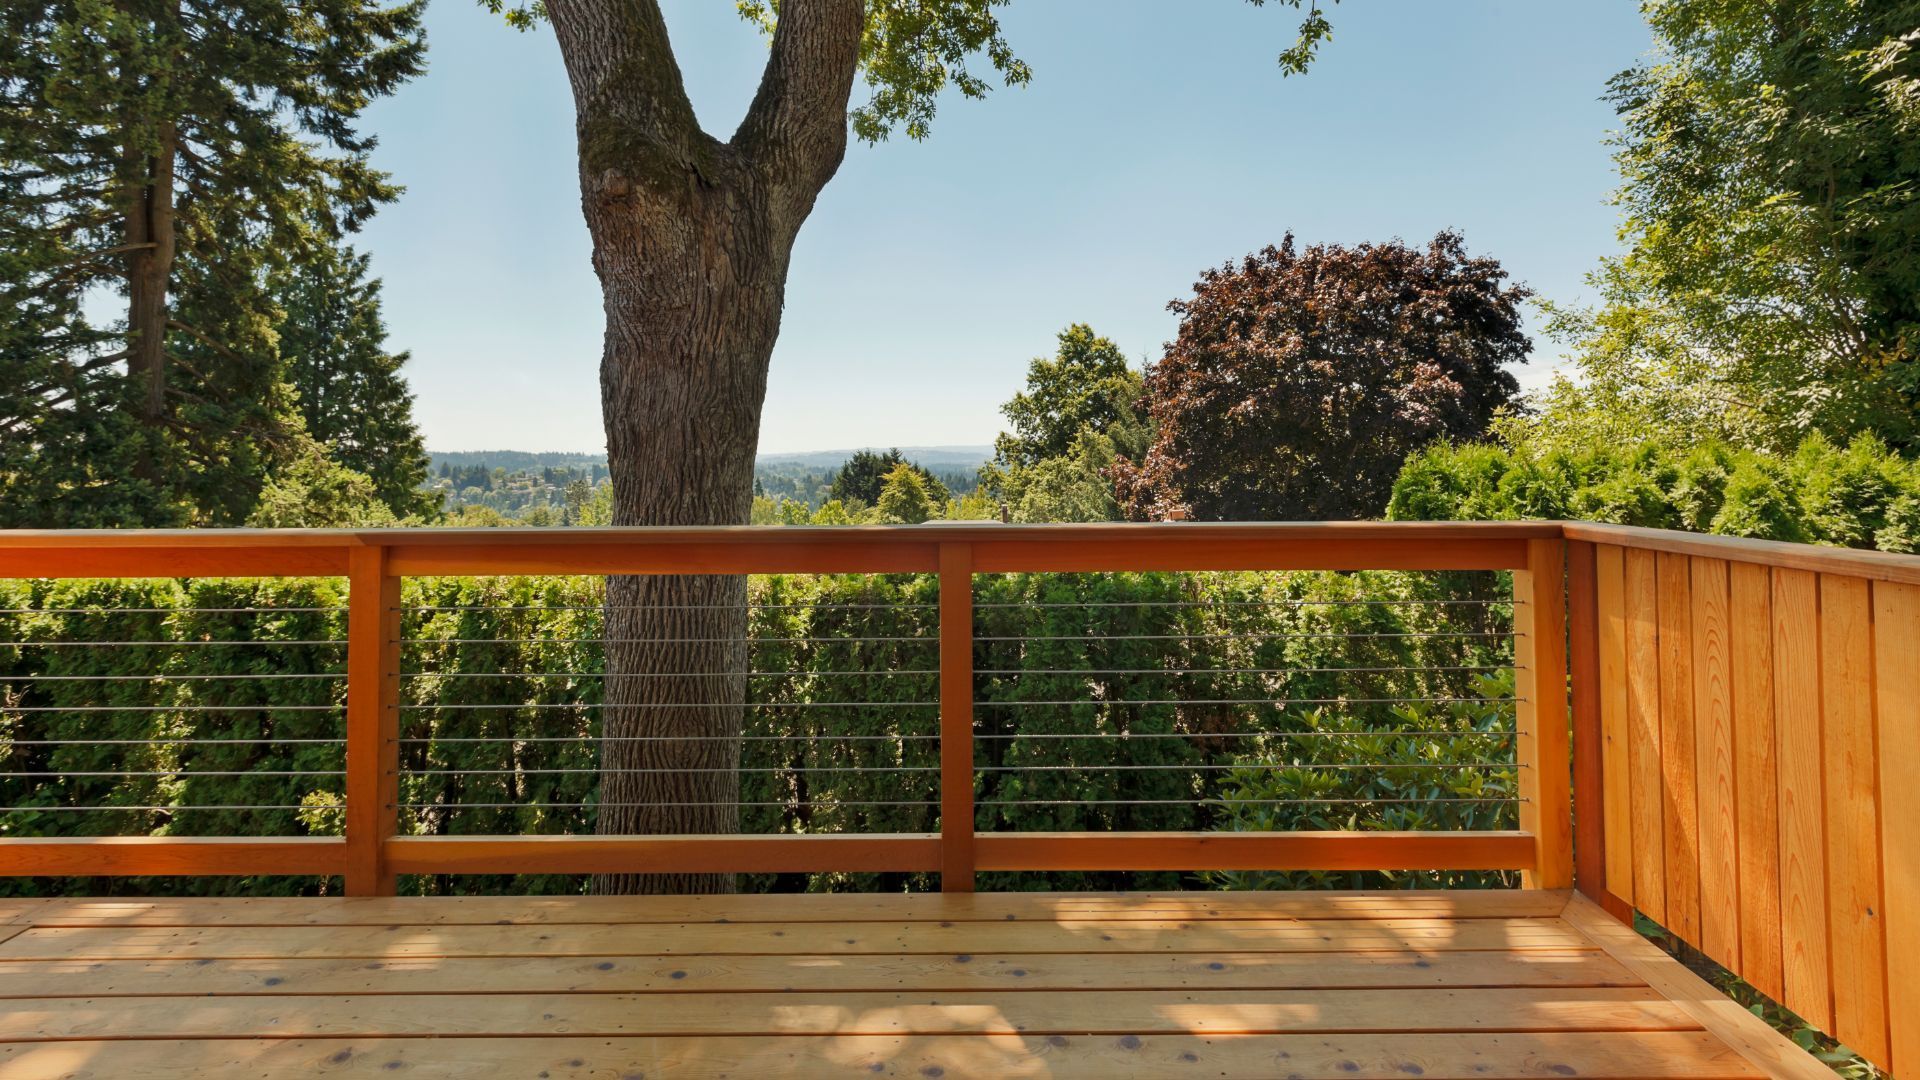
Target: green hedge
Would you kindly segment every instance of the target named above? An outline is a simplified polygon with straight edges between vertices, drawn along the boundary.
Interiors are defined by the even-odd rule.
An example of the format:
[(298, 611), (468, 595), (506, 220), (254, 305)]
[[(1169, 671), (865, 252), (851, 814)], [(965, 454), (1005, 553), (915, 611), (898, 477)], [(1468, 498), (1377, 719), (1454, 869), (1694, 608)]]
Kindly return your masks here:
[[(1495, 575), (1382, 573), (993, 575), (976, 579), (977, 826), (984, 830), (1130, 830), (1511, 827), (1512, 804), (1409, 805), (1345, 800), (1510, 795), (1511, 767), (1455, 768), (1462, 763), (1504, 760), (1508, 743), (1472, 732), (1512, 728), (1511, 685), (1484, 669), (1508, 663), (1506, 581)], [(340, 770), (340, 737), (345, 591), (341, 581), (32, 582), (0, 585), (0, 728), (0, 805), (43, 808), (0, 815), (0, 835), (154, 834), (321, 835), (340, 832), (341, 779), (283, 773)], [(586, 577), (408, 580), (401, 739), (403, 831), (437, 834), (592, 832), (601, 682), (601, 582)], [(772, 576), (752, 580), (755, 677), (749, 681), (742, 802), (742, 828), (754, 832), (926, 832), (938, 829), (937, 581), (913, 576)], [(325, 891), (337, 884), (296, 879), (46, 882), (0, 880), (0, 894), (44, 891), (241, 893)], [(409, 878), (402, 887), (417, 892), (575, 892), (578, 877)], [(1193, 885), (1184, 875), (986, 875), (991, 889)], [(931, 884), (911, 874), (749, 878), (744, 888), (893, 889)], [(1458, 739), (1316, 737), (1313, 731), (1462, 731)], [(200, 804), (300, 806), (292, 810), (210, 812), (165, 809)], [(1391, 760), (1394, 769), (1341, 772), (1305, 766)], [(1406, 705), (1405, 697), (1461, 697), (1457, 705)], [(184, 776), (82, 777), (71, 773), (178, 773)], [(154, 642), (103, 649), (76, 644), (96, 640)], [(104, 814), (59, 811), (70, 806), (123, 806)], [(31, 745), (38, 739), (90, 740), (56, 749)], [(106, 705), (128, 712), (34, 711)], [(154, 681), (151, 674), (219, 677)]]
[(1387, 516), (1401, 520), (1572, 519), (1901, 552), (1920, 551), (1920, 466), (1866, 435), (1841, 448), (1816, 435), (1805, 440), (1792, 455), (1775, 455), (1718, 442), (1681, 445), (1658, 444), (1534, 452), (1485, 444), (1432, 447), (1408, 459), (1396, 483)]

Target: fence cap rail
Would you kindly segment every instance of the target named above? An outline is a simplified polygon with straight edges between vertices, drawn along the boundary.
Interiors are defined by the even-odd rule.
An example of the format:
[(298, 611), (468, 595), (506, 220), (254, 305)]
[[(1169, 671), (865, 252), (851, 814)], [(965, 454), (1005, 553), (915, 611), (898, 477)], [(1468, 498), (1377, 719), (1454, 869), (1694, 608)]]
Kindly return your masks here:
[(1074, 542), (1185, 538), (1302, 540), (1549, 539), (1561, 536), (1561, 523), (1544, 521), (1502, 522), (1209, 522), (1005, 524), (990, 522), (946, 522), (917, 525), (810, 526), (806, 525), (545, 527), (341, 529), (0, 529), (0, 548), (262, 547), (283, 546), (327, 547), (485, 545), (489, 546), (713, 543), (732, 544), (1043, 541)]
[(1600, 523), (1568, 522), (1561, 524), (1566, 539), (1757, 564), (1907, 584), (1920, 584), (1920, 555), (1736, 537)]

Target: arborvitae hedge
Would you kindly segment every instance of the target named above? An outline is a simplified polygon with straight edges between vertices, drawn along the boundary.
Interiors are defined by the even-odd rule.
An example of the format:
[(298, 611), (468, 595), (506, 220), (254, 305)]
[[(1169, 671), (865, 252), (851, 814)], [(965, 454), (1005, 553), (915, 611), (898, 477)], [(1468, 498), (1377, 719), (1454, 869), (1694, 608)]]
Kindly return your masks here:
[[(1507, 582), (1494, 574), (1003, 574), (976, 579), (977, 823), (982, 830), (1122, 830), (1512, 827), (1512, 803), (1297, 803), (1272, 800), (1510, 796), (1512, 768), (1454, 766), (1510, 760), (1510, 740), (1471, 732), (1511, 730), (1511, 677), (1486, 670), (1509, 662)], [(0, 584), (0, 719), (0, 807), (123, 806), (107, 815), (47, 810), (0, 814), (0, 835), (148, 834), (337, 835), (341, 778), (284, 773), (339, 771), (341, 727), (345, 585), (337, 581), (187, 581)], [(601, 582), (591, 578), (410, 579), (404, 591), (401, 829), (434, 834), (592, 832), (601, 685)], [(751, 832), (932, 832), (938, 825), (937, 581), (911, 576), (768, 576), (752, 582), (754, 657), (742, 761), (742, 827)], [(43, 882), (0, 879), (0, 895), (50, 891), (212, 893), (332, 891), (338, 883), (291, 879)], [(582, 879), (561, 876), (411, 877), (401, 887), (416, 892), (577, 892)], [(1194, 885), (1190, 875), (984, 874), (989, 889)], [(743, 888), (893, 889), (931, 885), (922, 875), (772, 875), (743, 879)], [(1296, 732), (1461, 731), (1457, 738), (1287, 736)], [(1287, 875), (1289, 884), (1379, 884), (1378, 876)], [(300, 806), (297, 810), (186, 811), (187, 805)], [(1345, 771), (1304, 766), (1389, 761), (1395, 768)], [(66, 713), (30, 710), (105, 705), (139, 711)], [(177, 773), (181, 776), (79, 777), (73, 772)], [(91, 740), (56, 750), (30, 745), (37, 739)], [(1473, 699), (1449, 704), (1401, 703), (1409, 696)], [(1274, 883), (1268, 878), (1225, 875), (1223, 883)], [(99, 649), (82, 641), (156, 642)]]
[(1775, 455), (1718, 442), (1634, 445), (1536, 451), (1483, 444), (1436, 446), (1408, 459), (1396, 483), (1387, 516), (1403, 520), (1571, 519), (1901, 552), (1920, 551), (1920, 463), (1904, 458), (1870, 436), (1861, 436), (1843, 448), (1814, 435), (1789, 455)]

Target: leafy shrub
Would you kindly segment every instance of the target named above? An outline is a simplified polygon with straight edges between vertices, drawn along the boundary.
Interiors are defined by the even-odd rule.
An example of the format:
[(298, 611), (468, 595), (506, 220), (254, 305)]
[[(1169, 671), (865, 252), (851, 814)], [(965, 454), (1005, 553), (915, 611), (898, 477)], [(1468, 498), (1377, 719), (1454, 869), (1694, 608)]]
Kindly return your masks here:
[(1803, 441), (1792, 455), (1774, 455), (1721, 442), (1556, 448), (1540, 452), (1482, 444), (1435, 446), (1408, 458), (1395, 485), (1387, 517), (1398, 520), (1572, 519), (1901, 552), (1920, 551), (1920, 464), (1902, 457), (1872, 436), (1859, 436), (1843, 448), (1816, 434)]

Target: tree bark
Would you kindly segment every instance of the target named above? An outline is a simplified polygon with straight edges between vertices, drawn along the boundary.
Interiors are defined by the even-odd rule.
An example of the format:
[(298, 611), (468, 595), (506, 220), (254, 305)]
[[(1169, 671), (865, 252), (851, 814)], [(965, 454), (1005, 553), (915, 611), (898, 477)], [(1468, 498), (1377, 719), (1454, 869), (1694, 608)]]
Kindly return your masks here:
[(131, 187), (124, 231), (130, 250), (127, 259), (129, 353), (128, 361), (138, 392), (138, 414), (148, 427), (160, 427), (166, 418), (166, 332), (168, 320), (168, 289), (176, 248), (174, 221), (174, 159), (177, 134), (170, 121), (156, 125), (157, 147), (150, 153), (131, 147), (126, 154), (145, 181)]
[[(848, 103), (864, 21), (863, 0), (785, 0), (760, 90), (734, 139), (723, 144), (698, 128), (655, 0), (551, 0), (549, 9), (575, 94), (583, 210), (591, 234), (606, 316), (601, 383), (616, 525), (743, 525), (748, 519), (761, 414), (793, 243), (817, 196), (845, 155)], [(606, 606), (606, 703), (602, 711), (601, 834), (738, 832), (739, 752), (749, 661), (744, 577), (692, 576), (610, 578)], [(606, 874), (594, 882), (602, 892), (731, 891), (732, 875)]]

